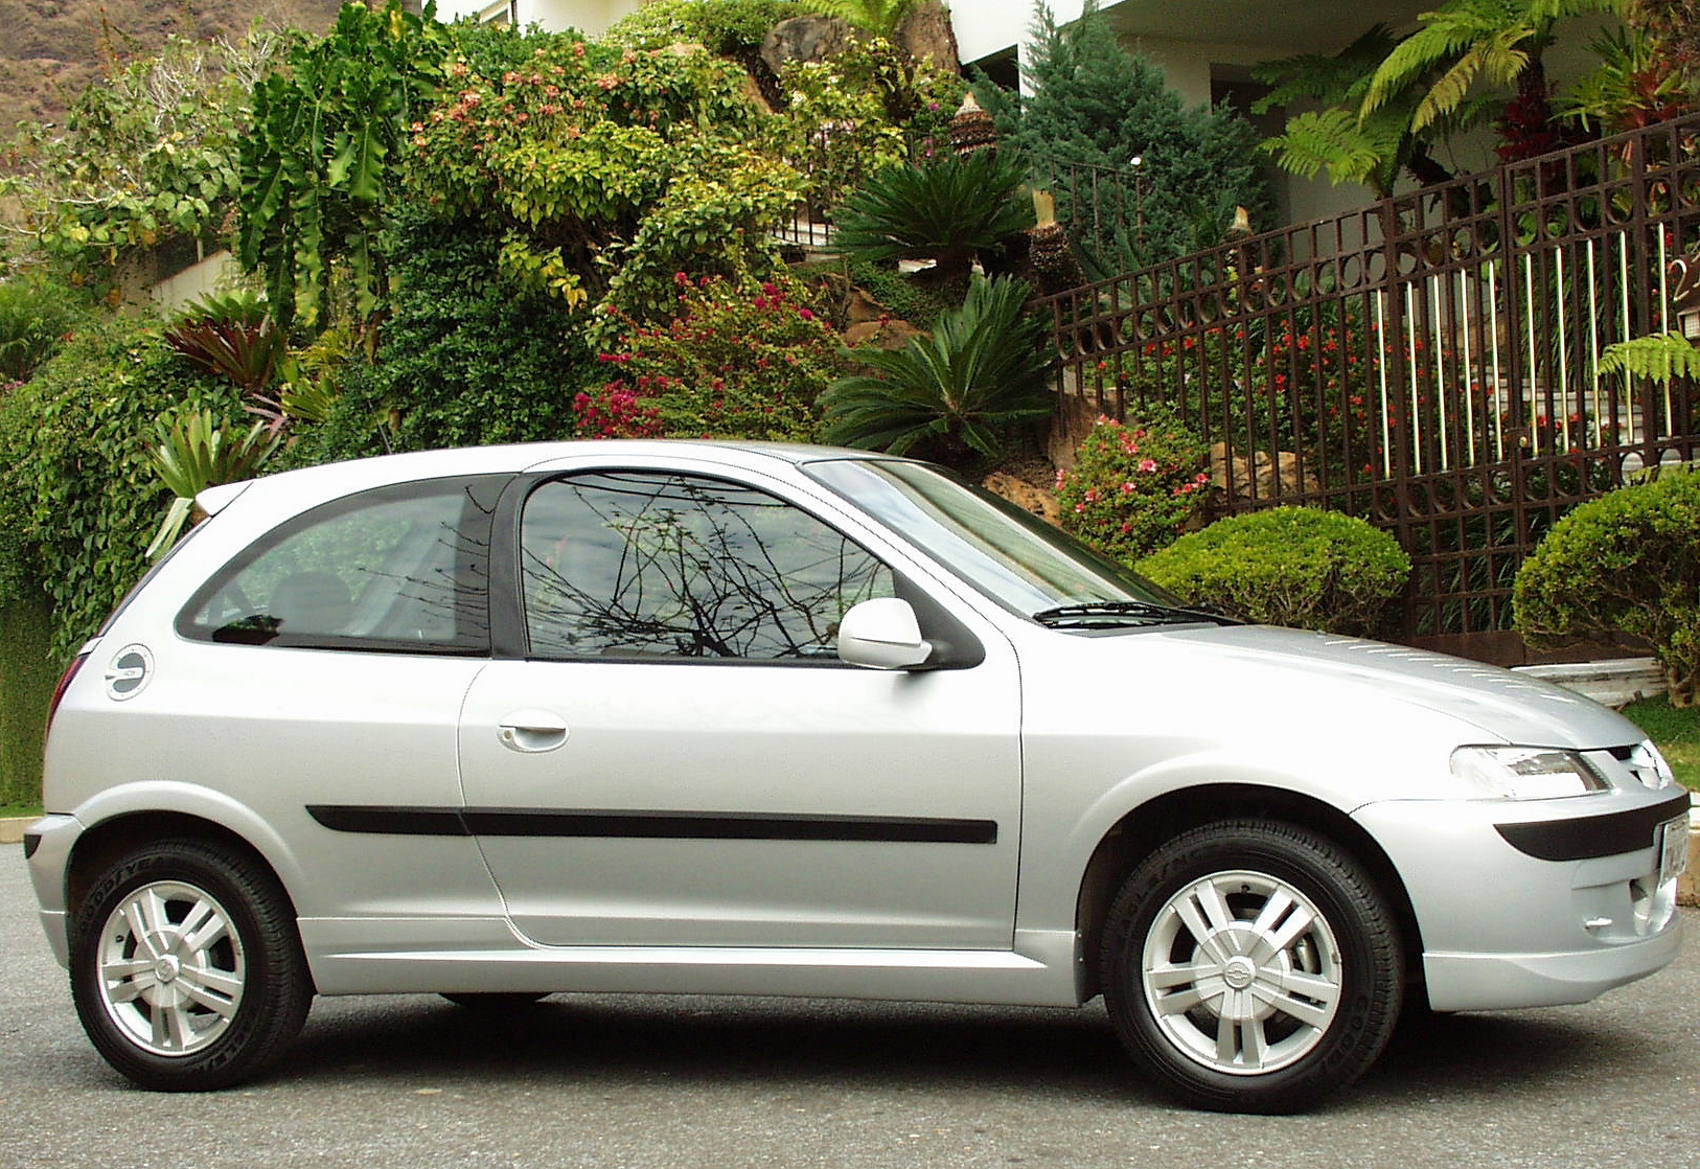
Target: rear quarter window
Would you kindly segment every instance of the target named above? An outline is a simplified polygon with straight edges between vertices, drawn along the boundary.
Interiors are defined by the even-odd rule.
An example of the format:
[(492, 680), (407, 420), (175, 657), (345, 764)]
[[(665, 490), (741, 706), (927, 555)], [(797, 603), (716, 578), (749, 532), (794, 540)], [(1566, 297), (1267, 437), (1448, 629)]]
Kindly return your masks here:
[(218, 643), (444, 653), (486, 653), (489, 647), (488, 561), (491, 513), (506, 476), (396, 484), (340, 499), (303, 513), (260, 537), (199, 588), (178, 618), (178, 631), (187, 638)]

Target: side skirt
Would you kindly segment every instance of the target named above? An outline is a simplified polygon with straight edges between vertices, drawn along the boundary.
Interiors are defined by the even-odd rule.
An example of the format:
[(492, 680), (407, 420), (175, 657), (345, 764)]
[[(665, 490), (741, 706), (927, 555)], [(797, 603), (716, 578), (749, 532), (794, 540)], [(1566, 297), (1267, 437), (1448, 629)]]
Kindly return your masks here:
[(1014, 951), (642, 946), (539, 947), (516, 937), (503, 921), (484, 919), (301, 919), (298, 924), (317, 988), (321, 994), (527, 992), (636, 993), (790, 996), (1040, 1006), (1078, 1006), (1074, 934), (1018, 930)]

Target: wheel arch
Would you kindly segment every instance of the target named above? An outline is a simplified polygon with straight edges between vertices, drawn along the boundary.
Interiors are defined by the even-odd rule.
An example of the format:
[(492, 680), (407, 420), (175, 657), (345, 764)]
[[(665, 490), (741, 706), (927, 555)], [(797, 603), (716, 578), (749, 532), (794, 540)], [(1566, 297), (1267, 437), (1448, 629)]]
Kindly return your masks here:
[(187, 839), (219, 844), (249, 861), (273, 881), (293, 920), (298, 916), (292, 895), (278, 871), (261, 850), (234, 830), (213, 820), (185, 812), (153, 810), (120, 814), (91, 826), (77, 838), (67, 862), (65, 874), (65, 904), (68, 921), (74, 921), (99, 877), (122, 857), (140, 847), (168, 839)]
[(1290, 823), (1317, 832), (1336, 842), (1362, 864), (1386, 898), (1398, 924), (1407, 969), (1408, 993), (1422, 994), (1422, 935), (1408, 892), (1389, 856), (1363, 827), (1334, 805), (1298, 792), (1256, 785), (1223, 783), (1185, 788), (1164, 793), (1128, 811), (1101, 839), (1084, 869), (1076, 907), (1077, 953), (1080, 957), (1081, 998), (1084, 1002), (1102, 991), (1097, 960), (1111, 906), (1127, 875), (1163, 842), (1186, 830), (1219, 820), (1250, 817)]

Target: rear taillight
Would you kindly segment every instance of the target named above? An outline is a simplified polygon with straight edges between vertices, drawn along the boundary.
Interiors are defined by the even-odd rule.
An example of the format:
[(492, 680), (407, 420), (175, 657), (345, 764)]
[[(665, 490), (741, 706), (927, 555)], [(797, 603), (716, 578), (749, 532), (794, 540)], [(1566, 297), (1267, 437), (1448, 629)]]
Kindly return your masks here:
[(64, 696), (73, 680), (89, 655), (85, 652), (77, 655), (67, 667), (57, 684), (51, 698), (47, 718), (47, 727), (50, 732), (54, 717)]

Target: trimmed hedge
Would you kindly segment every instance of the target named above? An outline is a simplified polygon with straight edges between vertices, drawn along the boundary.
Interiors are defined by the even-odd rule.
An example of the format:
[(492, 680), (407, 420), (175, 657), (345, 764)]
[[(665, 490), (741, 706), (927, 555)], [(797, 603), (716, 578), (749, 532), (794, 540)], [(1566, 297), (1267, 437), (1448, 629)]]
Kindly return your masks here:
[(1193, 604), (1211, 604), (1254, 622), (1351, 634), (1374, 634), (1380, 626), (1386, 607), (1405, 586), (1413, 566), (1392, 536), (1348, 515), (1311, 508), (1283, 507), (1223, 519), (1138, 562), (1138, 571)]
[(1694, 705), (1700, 685), (1700, 473), (1666, 470), (1653, 482), (1623, 487), (1577, 507), (1555, 524), (1518, 572), (1513, 591), (1515, 629), (1535, 648), (1549, 647), (1593, 635), (1623, 632), (1647, 639), (1666, 673), (1673, 707)]
[(20, 598), (0, 607), (0, 804), (35, 804), (41, 799), (41, 780), (47, 708), (62, 665), (50, 655), (51, 615), (45, 596), (34, 595)]

